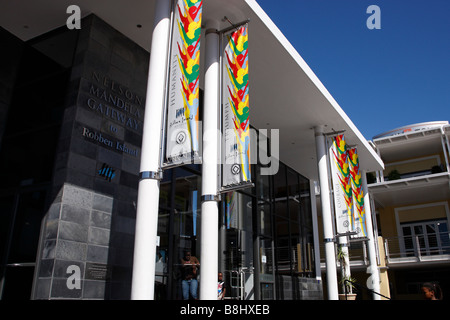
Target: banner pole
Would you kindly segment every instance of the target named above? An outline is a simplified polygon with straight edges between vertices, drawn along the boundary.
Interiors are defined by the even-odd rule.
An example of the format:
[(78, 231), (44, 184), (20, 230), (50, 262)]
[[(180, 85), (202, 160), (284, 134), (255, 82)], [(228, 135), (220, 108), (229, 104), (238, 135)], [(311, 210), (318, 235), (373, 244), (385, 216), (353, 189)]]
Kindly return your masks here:
[(363, 170), (361, 175), (362, 185), (364, 196), (366, 220), (366, 228), (368, 240), (367, 242), (369, 259), (369, 265), (368, 272), (370, 275), (367, 281), (367, 286), (374, 291), (373, 298), (375, 300), (379, 300), (381, 299), (379, 295), (374, 293), (380, 292), (380, 278), (379, 271), (377, 263), (376, 251), (375, 246), (375, 241), (377, 241), (374, 236), (374, 230), (372, 220), (372, 215), (370, 203), (370, 196), (368, 190), (367, 184), (366, 171)]
[(158, 0), (156, 4), (154, 25), (153, 30), (147, 87), (141, 155), (140, 172), (141, 177), (138, 188), (138, 197), (136, 213), (136, 222), (132, 278), (131, 299), (136, 300), (154, 300), (155, 265), (160, 185), (160, 156), (159, 152), (161, 144), (161, 129), (164, 105), (164, 96), (168, 43), (170, 27), (170, 1), (164, 0)]
[(218, 157), (219, 152), (217, 141), (218, 137), (219, 99), (220, 94), (219, 83), (219, 36), (216, 24), (209, 25), (206, 30), (205, 63), (205, 69), (204, 120), (202, 176), (201, 231), (201, 267), (200, 300), (217, 300), (218, 251), (218, 224), (219, 220), (218, 213), (217, 183)]
[[(171, 66), (168, 62), (172, 60), (170, 58), (172, 54), (172, 46), (170, 45), (168, 46), (167, 59), (166, 76), (165, 89), (164, 98), (165, 96), (163, 115), (162, 123), (161, 128), (161, 136), (160, 159), (160, 165), (162, 170), (164, 169), (166, 146), (166, 128), (167, 124), (166, 123), (167, 119), (169, 88), (169, 79)], [(171, 9), (169, 39), (169, 44), (172, 43), (174, 23), (175, 9), (175, 0), (171, 0)]]
[(328, 299), (331, 300), (338, 300), (338, 289), (336, 265), (335, 246), (335, 241), (332, 226), (332, 219), (330, 198), (329, 181), (330, 177), (328, 171), (328, 165), (327, 167), (328, 160), (326, 148), (326, 138), (323, 131), (323, 126), (318, 126), (314, 128), (315, 130), (315, 136), (317, 157), (319, 176), (319, 180), (321, 192), (320, 195), (322, 210), (325, 252), (326, 270), (327, 279)]

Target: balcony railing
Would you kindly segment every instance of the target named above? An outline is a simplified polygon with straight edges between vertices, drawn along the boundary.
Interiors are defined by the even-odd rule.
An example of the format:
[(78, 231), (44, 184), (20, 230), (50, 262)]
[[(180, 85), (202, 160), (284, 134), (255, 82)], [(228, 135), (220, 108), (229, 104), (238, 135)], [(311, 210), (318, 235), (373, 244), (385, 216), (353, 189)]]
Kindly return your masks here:
[[(365, 241), (350, 241), (348, 244), (349, 251), (349, 256), (350, 266), (354, 268), (365, 267), (369, 265), (368, 253), (367, 249), (367, 245)], [(320, 247), (321, 267), (325, 268), (325, 245), (321, 243)], [(338, 249), (338, 245), (339, 244), (335, 243), (335, 254), (337, 254)], [(340, 262), (337, 260), (337, 266), (340, 267)]]
[(400, 237), (386, 238), (384, 242), (387, 264), (415, 262), (450, 261), (450, 232), (444, 232), (442, 233), (434, 233), (425, 235), (405, 236)]
[[(409, 236), (386, 238), (384, 241), (384, 248), (386, 261), (386, 265), (397, 265), (422, 262), (425, 263), (450, 263), (450, 232), (444, 232), (440, 233), (432, 233), (425, 235)], [(349, 242), (349, 261), (352, 268), (364, 267), (369, 265), (367, 246), (364, 241)], [(321, 267), (325, 269), (325, 254), (324, 245), (320, 244)], [(339, 262), (336, 264), (339, 266)], [(337, 251), (337, 243), (336, 248)]]

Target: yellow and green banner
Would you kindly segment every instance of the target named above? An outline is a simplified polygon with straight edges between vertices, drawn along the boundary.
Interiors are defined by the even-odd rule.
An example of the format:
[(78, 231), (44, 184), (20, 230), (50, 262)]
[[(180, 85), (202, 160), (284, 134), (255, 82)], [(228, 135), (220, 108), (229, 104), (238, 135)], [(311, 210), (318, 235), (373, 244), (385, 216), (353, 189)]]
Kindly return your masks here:
[(358, 238), (364, 238), (367, 236), (366, 223), (366, 219), (364, 199), (364, 193), (362, 189), (361, 172), (359, 166), (359, 161), (358, 154), (356, 148), (352, 148), (348, 150), (348, 155), (350, 167), (351, 182), (352, 186), (353, 200), (353, 211), (355, 226), (356, 235), (351, 237)]
[(174, 10), (174, 17), (171, 48), (171, 55), (169, 61), (170, 65), (167, 114), (166, 129), (166, 148), (165, 161), (168, 163), (177, 163), (190, 162), (199, 157), (200, 152), (199, 141), (199, 82), (200, 60), (200, 42), (201, 32), (202, 10), (203, 1), (197, 0), (177, 0)]
[(333, 187), (334, 203), (336, 226), (336, 230), (337, 234), (346, 234), (354, 231), (355, 224), (353, 214), (353, 201), (352, 178), (350, 172), (350, 167), (348, 159), (348, 148), (343, 134), (333, 136), (330, 151), (330, 159), (331, 175)]
[(249, 114), (250, 110), (249, 99), (249, 88), (248, 25), (244, 25), (228, 35), (224, 35), (224, 45), (222, 72), (222, 97), (223, 101), (222, 118), (222, 124), (224, 147), (222, 151), (222, 188), (244, 184), (251, 181), (250, 148), (250, 131)]

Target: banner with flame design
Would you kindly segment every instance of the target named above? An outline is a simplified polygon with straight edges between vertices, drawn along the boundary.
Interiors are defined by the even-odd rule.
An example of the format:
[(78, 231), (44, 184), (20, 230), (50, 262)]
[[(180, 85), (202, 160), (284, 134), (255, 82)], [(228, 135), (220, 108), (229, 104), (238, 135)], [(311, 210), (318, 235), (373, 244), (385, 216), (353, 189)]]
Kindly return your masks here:
[(344, 135), (338, 135), (332, 138), (332, 144), (330, 148), (330, 163), (332, 179), (334, 199), (334, 204), (337, 234), (344, 234), (354, 232), (355, 228), (353, 213), (353, 199), (352, 182), (349, 163), (347, 146)]
[(364, 238), (367, 236), (366, 223), (366, 219), (364, 199), (364, 193), (362, 189), (361, 172), (359, 166), (359, 160), (356, 148), (352, 148), (348, 150), (348, 155), (350, 167), (350, 171), (352, 187), (353, 199), (353, 212), (356, 230), (357, 234), (351, 237), (358, 238)]
[(190, 162), (200, 156), (199, 129), (199, 82), (200, 60), (200, 44), (202, 13), (202, 7), (203, 1), (197, 0), (178, 0), (174, 9), (174, 18), (171, 48), (168, 98), (166, 137), (166, 161), (169, 163), (177, 163)]
[(224, 36), (225, 45), (223, 54), (222, 79), (222, 97), (223, 101), (222, 118), (222, 124), (224, 147), (222, 150), (222, 163), (223, 167), (222, 176), (222, 187), (234, 186), (242, 184), (244, 185), (251, 181), (250, 150), (249, 95), (248, 32), (248, 25), (245, 25), (230, 34)]

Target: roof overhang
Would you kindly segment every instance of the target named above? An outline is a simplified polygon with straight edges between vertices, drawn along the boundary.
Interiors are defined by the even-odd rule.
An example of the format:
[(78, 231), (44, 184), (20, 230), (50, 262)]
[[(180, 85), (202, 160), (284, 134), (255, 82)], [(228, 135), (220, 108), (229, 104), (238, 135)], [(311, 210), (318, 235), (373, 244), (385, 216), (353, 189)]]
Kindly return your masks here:
[[(432, 154), (440, 154), (443, 150), (441, 138), (446, 127), (438, 127), (436, 128), (421, 130), (416, 132), (406, 133), (375, 139), (374, 138), (373, 143), (380, 152), (382, 156), (383, 161), (387, 163), (402, 159), (424, 156)], [(450, 136), (450, 129), (446, 134)]]
[(441, 201), (447, 201), (450, 197), (450, 174), (447, 172), (432, 174), (404, 179), (383, 182), (379, 183), (369, 184), (368, 187), (371, 194), (377, 204), (383, 207), (396, 206), (396, 207), (409, 205), (417, 203), (417, 199), (420, 199), (421, 203), (427, 203)]
[[(372, 171), (381, 170), (384, 166), (381, 159), (299, 54), (262, 9), (255, 0), (208, 0), (204, 2), (203, 19), (205, 26), (210, 20), (219, 21), (221, 27), (225, 28), (230, 26), (223, 16), (236, 23), (250, 18), (249, 32), (250, 112), (252, 126), (258, 129), (279, 129), (280, 141), (280, 160), (310, 179), (318, 179), (315, 139), (313, 127), (320, 125), (326, 126), (326, 131), (344, 131), (347, 144), (357, 146), (361, 170)], [(155, 2), (146, 0), (127, 1), (123, 0), (37, 0), (33, 1), (25, 0), (0, 0), (1, 8), (0, 19), (4, 28), (21, 39), (26, 41), (65, 24), (69, 16), (66, 12), (67, 7), (74, 4), (80, 6), (83, 16), (93, 13), (148, 51), (150, 47)]]

